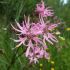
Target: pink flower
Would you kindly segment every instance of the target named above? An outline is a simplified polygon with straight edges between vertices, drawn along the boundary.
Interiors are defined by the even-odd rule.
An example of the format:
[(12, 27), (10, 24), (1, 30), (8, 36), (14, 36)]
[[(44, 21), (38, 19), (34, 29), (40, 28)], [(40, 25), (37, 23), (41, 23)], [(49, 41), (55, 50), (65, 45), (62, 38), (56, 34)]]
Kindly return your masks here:
[(42, 0), (41, 3), (37, 4), (36, 7), (36, 12), (40, 13), (44, 11), (45, 8), (44, 3)]
[(40, 2), (42, 3), (37, 4), (36, 7), (36, 12), (40, 14), (42, 17), (53, 16), (54, 12), (53, 14), (53, 10), (50, 9), (50, 7), (45, 8), (45, 6), (43, 0)]
[(37, 63), (38, 61), (38, 59), (43, 58), (48, 59), (49, 57), (49, 53), (47, 53), (45, 49), (43, 47), (35, 46), (32, 48), (31, 48), (29, 52), (27, 57), (29, 58), (31, 64), (32, 62)]
[(49, 23), (49, 25), (45, 23), (43, 17), (41, 17), (40, 20), (41, 25), (40, 23), (41, 28), (43, 28), (43, 36), (42, 34), (43, 38), (43, 41), (45, 41), (45, 40), (51, 44), (53, 44), (53, 42), (58, 42), (58, 41), (55, 36), (51, 33), (48, 31), (52, 30), (51, 31), (59, 25), (57, 24), (52, 24), (50, 25)]
[[(18, 40), (14, 40), (15, 42), (19, 42), (19, 44), (15, 47), (18, 47), (22, 45), (23, 44), (27, 46), (29, 43), (30, 40), (31, 42), (34, 41), (35, 43), (39, 42), (37, 43), (41, 43), (40, 37), (39, 39), (37, 36), (37, 35), (42, 34), (42, 32), (39, 28), (37, 24), (36, 24), (33, 26), (31, 26), (31, 23), (29, 21), (29, 16), (27, 21), (25, 21), (27, 20), (23, 21), (22, 26), (17, 22), (16, 21), (18, 28), (19, 29), (15, 28), (12, 24), (13, 29), (17, 31), (18, 33), (19, 31), (19, 39)], [(24, 43), (28, 40), (28, 44)]]
[(46, 18), (44, 17), (53, 16), (53, 9), (52, 11), (49, 7), (45, 8), (45, 6), (43, 0), (41, 2), (41, 3), (36, 5), (36, 11), (39, 15), (39, 21), (36, 23), (34, 23), (30, 21), (30, 17), (29, 16), (26, 20), (25, 18), (24, 20), (21, 24), (16, 21), (17, 28), (16, 26), (16, 28), (12, 25), (11, 24), (12, 28), (19, 34), (17, 35), (18, 39), (16, 41), (14, 38), (14, 41), (18, 43), (16, 47), (18, 47), (22, 45), (25, 45), (26, 49), (25, 51), (25, 55), (30, 61), (31, 64), (32, 62), (35, 63), (40, 62), (38, 60), (42, 58), (49, 59), (50, 57), (49, 53), (47, 52), (46, 51), (47, 47), (48, 49), (46, 42), (48, 42), (48, 43), (53, 45), (55, 41), (56, 44), (58, 41), (53, 32), (53, 31), (58, 25), (59, 24), (51, 23), (50, 22), (43, 20)]
[(55, 24), (53, 24), (49, 25), (45, 23), (43, 17), (40, 17), (40, 21), (37, 23), (30, 23), (29, 20), (29, 16), (27, 22), (26, 20), (24, 21), (23, 22), (21, 26), (17, 21), (17, 24), (18, 28), (16, 28), (12, 25), (13, 28), (19, 33), (18, 37), (19, 39), (18, 40), (14, 40), (14, 41), (20, 43), (15, 47), (18, 47), (22, 45), (22, 44), (26, 46), (27, 50), (26, 48), (25, 56), (29, 58), (31, 64), (33, 61), (34, 63), (38, 62), (38, 59), (43, 58), (48, 59), (49, 57), (49, 53), (46, 52), (46, 47), (47, 49), (46, 42), (46, 41), (50, 43), (51, 44), (53, 44), (53, 42), (58, 42), (58, 41), (55, 36), (51, 33), (50, 34), (50, 30), (52, 30), (56, 27), (58, 26)]

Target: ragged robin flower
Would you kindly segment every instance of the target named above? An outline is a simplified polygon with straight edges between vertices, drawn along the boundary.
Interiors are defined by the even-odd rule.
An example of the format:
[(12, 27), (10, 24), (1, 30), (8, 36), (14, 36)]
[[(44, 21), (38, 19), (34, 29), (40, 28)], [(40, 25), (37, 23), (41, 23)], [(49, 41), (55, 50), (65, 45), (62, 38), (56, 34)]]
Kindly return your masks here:
[(47, 7), (46, 9), (43, 1), (43, 0), (41, 2), (41, 3), (36, 5), (36, 11), (39, 15), (39, 21), (35, 23), (36, 22), (31, 22), (30, 19), (30, 17), (27, 17), (27, 19), (23, 19), (25, 20), (21, 23), (18, 23), (16, 20), (16, 23), (17, 27), (14, 27), (11, 23), (12, 28), (19, 34), (17, 35), (18, 39), (17, 40), (13, 39), (14, 41), (18, 43), (19, 44), (15, 46), (17, 47), (21, 47), (19, 46), (24, 45), (26, 48), (25, 52), (25, 56), (30, 60), (30, 63), (35, 63), (40, 62), (38, 60), (42, 58), (49, 59), (50, 59), (50, 53), (45, 50), (49, 48), (48, 47), (46, 43), (47, 41), (48, 43), (53, 45), (55, 41), (56, 44), (58, 41), (53, 32), (52, 32), (57, 26), (58, 28), (58, 24), (56, 23), (48, 23), (44, 21), (44, 18), (50, 16), (50, 17), (54, 15), (53, 14), (52, 10), (51, 10)]
[(44, 17), (53, 16), (54, 12), (53, 14), (53, 10), (50, 9), (50, 7), (45, 7), (45, 5), (43, 1), (44, 0), (41, 0), (41, 3), (37, 4), (36, 7), (36, 12), (40, 14), (40, 15)]

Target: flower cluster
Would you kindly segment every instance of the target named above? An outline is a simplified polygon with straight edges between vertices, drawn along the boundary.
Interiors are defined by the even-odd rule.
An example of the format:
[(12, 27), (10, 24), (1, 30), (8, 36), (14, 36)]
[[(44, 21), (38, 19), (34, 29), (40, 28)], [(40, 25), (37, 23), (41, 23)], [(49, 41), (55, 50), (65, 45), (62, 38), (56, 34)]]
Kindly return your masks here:
[(53, 10), (50, 9), (50, 7), (45, 8), (45, 6), (43, 0), (41, 0), (41, 3), (37, 4), (36, 7), (36, 12), (38, 13), (43, 17), (53, 16), (54, 12), (53, 14)]
[(50, 54), (45, 50), (48, 48), (46, 44), (47, 41), (48, 43), (53, 44), (54, 42), (58, 42), (58, 41), (52, 32), (53, 29), (54, 31), (54, 27), (55, 28), (59, 25), (54, 23), (53, 25), (52, 23), (48, 24), (48, 23), (44, 21), (44, 18), (50, 16), (50, 17), (54, 15), (53, 14), (52, 10), (48, 9), (50, 8), (45, 8), (44, 2), (42, 0), (41, 3), (36, 5), (36, 13), (40, 14), (39, 15), (39, 21), (36, 23), (30, 21), (30, 17), (29, 16), (26, 20), (25, 18), (24, 20), (21, 24), (16, 21), (17, 27), (19, 28), (16, 28), (12, 25), (11, 25), (15, 31), (17, 31), (19, 33), (18, 38), (18, 40), (14, 40), (14, 41), (20, 43), (15, 47), (18, 47), (22, 45), (22, 44), (26, 46), (27, 50), (26, 48), (25, 56), (28, 57), (29, 61), (30, 59), (30, 63), (34, 62), (34, 63), (38, 62), (38, 59), (42, 58), (49, 59), (50, 58)]

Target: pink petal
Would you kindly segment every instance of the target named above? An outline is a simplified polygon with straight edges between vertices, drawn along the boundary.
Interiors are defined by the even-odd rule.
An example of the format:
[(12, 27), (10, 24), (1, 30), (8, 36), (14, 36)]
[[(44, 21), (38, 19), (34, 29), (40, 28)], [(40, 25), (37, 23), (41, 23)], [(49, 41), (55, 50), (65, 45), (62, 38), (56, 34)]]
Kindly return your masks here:
[(52, 30), (58, 26), (58, 24), (51, 24), (48, 28), (48, 30)]
[(20, 42), (20, 40), (17, 40), (13, 39), (15, 43), (16, 42)]
[(56, 36), (54, 36), (50, 33), (48, 33), (48, 36), (52, 41), (57, 42), (59, 41), (54, 37)]
[(13, 28), (15, 30), (19, 32), (21, 32), (21, 30), (17, 29), (11, 24), (11, 25)]
[(22, 45), (24, 43), (22, 42), (21, 42), (17, 45), (15, 46), (18, 47)]
[(26, 56), (27, 57), (28, 57), (30, 49), (30, 46), (28, 46), (28, 47), (25, 54)]
[(17, 25), (19, 28), (19, 29), (23, 30), (23, 29), (17, 21), (15, 20)]
[(34, 62), (35, 64), (39, 61), (38, 60), (37, 58), (34, 58)]
[(26, 51), (26, 57), (28, 57), (30, 49), (31, 48), (33, 48), (33, 45), (30, 39), (28, 46), (28, 47)]
[(44, 39), (50, 43), (50, 44), (54, 44), (48, 39), (50, 38), (46, 35), (44, 35)]

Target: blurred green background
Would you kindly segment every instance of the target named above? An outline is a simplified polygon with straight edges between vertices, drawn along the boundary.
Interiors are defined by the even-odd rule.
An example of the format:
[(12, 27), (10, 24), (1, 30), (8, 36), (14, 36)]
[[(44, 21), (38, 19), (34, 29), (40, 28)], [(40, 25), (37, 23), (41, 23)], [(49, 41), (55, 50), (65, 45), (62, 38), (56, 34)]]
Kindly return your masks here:
[[(60, 36), (66, 39), (64, 40), (62, 40), (60, 39), (58, 44), (56, 44), (57, 48), (53, 47), (55, 46), (50, 46), (50, 52), (52, 56), (51, 59), (51, 60), (49, 63), (47, 60), (41, 59), (39, 63), (30, 65), (29, 63), (28, 65), (28, 59), (24, 57), (26, 56), (23, 55), (23, 53), (25, 50), (25, 49), (22, 45), (21, 47), (14, 50), (12, 49), (17, 45), (9, 38), (13, 38), (14, 36), (14, 34), (12, 33), (14, 33), (11, 28), (11, 24), (10, 26), (11, 23), (15, 24), (14, 21), (16, 18), (20, 23), (23, 18), (24, 14), (27, 15), (29, 15), (29, 13), (32, 17), (36, 6), (36, 3), (40, 2), (40, 0), (0, 0), (0, 70), (40, 70), (40, 65), (40, 64), (44, 64), (43, 65), (41, 68), (43, 70), (51, 70), (51, 67), (54, 67), (54, 70), (70, 70), (70, 31), (65, 30), (68, 28), (70, 28), (70, 0), (67, 0), (67, 2), (68, 3), (64, 4), (64, 1), (60, 0), (44, 0), (45, 2), (46, 7), (47, 5), (53, 8), (54, 11), (56, 16), (58, 16), (58, 17), (61, 21), (62, 23), (59, 29), (59, 30), (61, 33), (61, 35)], [(54, 64), (51, 63), (51, 61), (54, 61)]]

